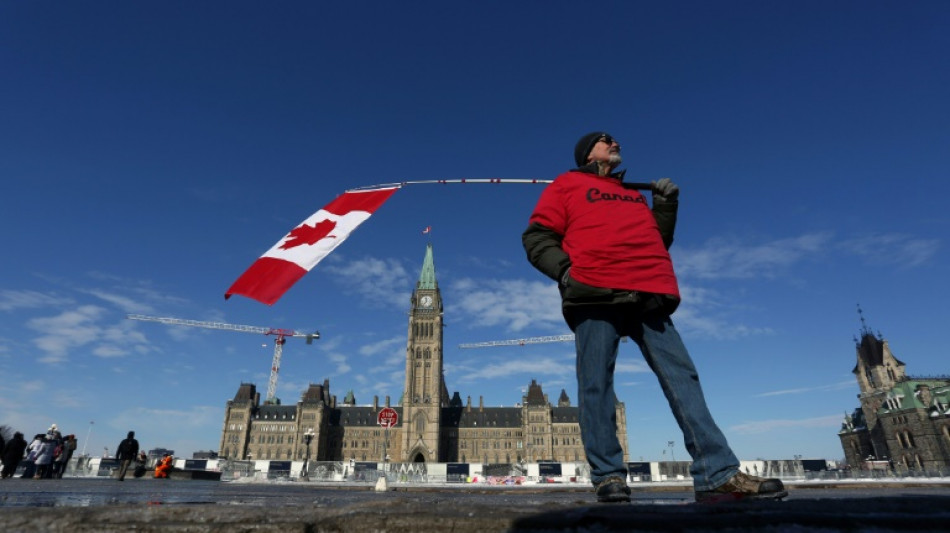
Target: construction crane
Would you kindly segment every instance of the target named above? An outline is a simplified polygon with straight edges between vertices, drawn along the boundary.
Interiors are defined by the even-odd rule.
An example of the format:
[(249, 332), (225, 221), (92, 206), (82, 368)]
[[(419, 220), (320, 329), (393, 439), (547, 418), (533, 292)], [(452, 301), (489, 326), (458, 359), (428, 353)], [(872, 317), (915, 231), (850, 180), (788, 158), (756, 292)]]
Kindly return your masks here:
[(511, 346), (516, 345), (523, 346), (529, 344), (534, 344), (558, 342), (571, 342), (575, 340), (574, 334), (566, 334), (564, 335), (546, 336), (517, 339), (501, 340), (481, 342), (476, 343), (460, 344), (459, 347), (464, 349), (473, 348), (478, 348), (504, 346)]
[[(574, 334), (563, 334), (565, 335), (546, 336), (515, 339), (489, 341), (474, 343), (460, 344), (458, 348), (466, 349), (505, 346), (515, 346), (513, 345), (523, 346), (529, 344), (535, 344), (561, 342), (573, 342), (575, 338)], [(622, 337), (620, 342), (627, 342), (628, 337)]]
[(265, 403), (270, 404), (277, 404), (276, 393), (277, 381), (282, 353), (282, 347), (288, 337), (300, 337), (305, 338), (308, 345), (315, 339), (321, 338), (319, 332), (305, 333), (287, 329), (240, 325), (216, 322), (210, 322), (176, 318), (151, 316), (136, 314), (128, 314), (127, 318), (133, 320), (156, 322), (165, 324), (244, 332), (275, 336), (275, 347)]

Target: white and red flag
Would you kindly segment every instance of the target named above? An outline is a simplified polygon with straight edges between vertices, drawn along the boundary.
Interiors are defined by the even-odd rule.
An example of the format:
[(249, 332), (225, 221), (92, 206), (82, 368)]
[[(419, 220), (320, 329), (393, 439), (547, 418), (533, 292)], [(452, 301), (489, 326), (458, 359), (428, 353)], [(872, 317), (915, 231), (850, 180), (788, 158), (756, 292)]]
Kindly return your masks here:
[(345, 240), (356, 228), (373, 214), (399, 187), (395, 186), (369, 190), (355, 190), (346, 192), (312, 215), (291, 231), (258, 259), (235, 281), (225, 294), (226, 299), (236, 293), (269, 305), (273, 304), (293, 285)]
[(422, 230), (422, 234), (430, 234), (432, 229), (431, 226), (427, 226)]

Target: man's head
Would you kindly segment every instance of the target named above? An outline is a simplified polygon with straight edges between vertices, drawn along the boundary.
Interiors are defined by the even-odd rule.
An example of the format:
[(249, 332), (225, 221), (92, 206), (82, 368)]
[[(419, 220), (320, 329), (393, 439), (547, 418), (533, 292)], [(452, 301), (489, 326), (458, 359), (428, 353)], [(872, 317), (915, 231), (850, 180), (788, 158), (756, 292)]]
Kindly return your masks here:
[(574, 153), (576, 166), (581, 167), (593, 162), (602, 162), (607, 164), (612, 170), (620, 165), (622, 161), (620, 154), (620, 146), (612, 136), (605, 132), (593, 132), (585, 135), (576, 143)]
[(135, 434), (134, 431), (129, 431), (127, 435), (127, 438), (134, 438)]

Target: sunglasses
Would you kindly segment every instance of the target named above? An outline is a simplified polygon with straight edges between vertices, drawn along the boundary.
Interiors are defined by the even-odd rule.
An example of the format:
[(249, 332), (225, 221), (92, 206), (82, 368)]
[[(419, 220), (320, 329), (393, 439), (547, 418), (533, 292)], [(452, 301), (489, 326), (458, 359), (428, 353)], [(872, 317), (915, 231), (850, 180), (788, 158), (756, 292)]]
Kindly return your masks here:
[(617, 141), (614, 138), (609, 135), (604, 135), (599, 138), (597, 142), (604, 142), (609, 145), (611, 145)]

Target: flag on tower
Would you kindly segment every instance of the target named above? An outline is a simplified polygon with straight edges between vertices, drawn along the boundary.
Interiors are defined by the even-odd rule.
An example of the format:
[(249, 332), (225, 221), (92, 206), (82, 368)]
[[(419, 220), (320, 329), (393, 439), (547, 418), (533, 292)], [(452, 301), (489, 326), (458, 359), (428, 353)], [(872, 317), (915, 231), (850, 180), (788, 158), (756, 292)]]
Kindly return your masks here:
[(422, 232), (422, 234), (429, 234), (431, 231), (431, 226), (427, 226)]
[(286, 291), (345, 240), (356, 228), (373, 214), (400, 186), (367, 190), (350, 190), (341, 195), (298, 225), (253, 263), (232, 285), (225, 294), (225, 300), (236, 293), (272, 306)]

